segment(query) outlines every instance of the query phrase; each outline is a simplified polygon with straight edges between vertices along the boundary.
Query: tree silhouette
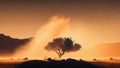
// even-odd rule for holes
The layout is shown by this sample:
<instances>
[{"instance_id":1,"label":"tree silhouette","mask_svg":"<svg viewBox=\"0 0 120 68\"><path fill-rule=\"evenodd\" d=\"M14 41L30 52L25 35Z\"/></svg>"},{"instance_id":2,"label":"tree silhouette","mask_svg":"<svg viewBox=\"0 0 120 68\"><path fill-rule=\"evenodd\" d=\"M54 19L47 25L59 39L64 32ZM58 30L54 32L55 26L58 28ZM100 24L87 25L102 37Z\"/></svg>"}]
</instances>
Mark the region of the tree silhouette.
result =
<instances>
[{"instance_id":1,"label":"tree silhouette","mask_svg":"<svg viewBox=\"0 0 120 68\"><path fill-rule=\"evenodd\" d=\"M48 43L45 47L46 50L51 51L55 51L58 55L60 59L61 57L62 56L66 53L64 52L70 52L74 51L72 52L77 51L81 48L81 45L77 43L74 43L71 38L55 38L55 40L54 38L52 42L48 42Z\"/></svg>"}]
</instances>

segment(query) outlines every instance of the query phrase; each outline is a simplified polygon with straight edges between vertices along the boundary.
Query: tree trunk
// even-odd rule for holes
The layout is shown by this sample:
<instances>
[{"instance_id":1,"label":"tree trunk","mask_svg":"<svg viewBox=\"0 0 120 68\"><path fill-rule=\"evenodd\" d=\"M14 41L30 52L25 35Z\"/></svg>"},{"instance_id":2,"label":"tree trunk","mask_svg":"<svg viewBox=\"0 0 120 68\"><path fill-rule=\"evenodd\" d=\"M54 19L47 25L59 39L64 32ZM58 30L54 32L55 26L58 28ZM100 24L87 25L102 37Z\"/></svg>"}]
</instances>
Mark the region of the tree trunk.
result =
<instances>
[{"instance_id":1,"label":"tree trunk","mask_svg":"<svg viewBox=\"0 0 120 68\"><path fill-rule=\"evenodd\" d=\"M58 54L59 58L59 60L62 56L63 54L64 56L64 52L62 50L62 53L59 49L54 51Z\"/></svg>"}]
</instances>

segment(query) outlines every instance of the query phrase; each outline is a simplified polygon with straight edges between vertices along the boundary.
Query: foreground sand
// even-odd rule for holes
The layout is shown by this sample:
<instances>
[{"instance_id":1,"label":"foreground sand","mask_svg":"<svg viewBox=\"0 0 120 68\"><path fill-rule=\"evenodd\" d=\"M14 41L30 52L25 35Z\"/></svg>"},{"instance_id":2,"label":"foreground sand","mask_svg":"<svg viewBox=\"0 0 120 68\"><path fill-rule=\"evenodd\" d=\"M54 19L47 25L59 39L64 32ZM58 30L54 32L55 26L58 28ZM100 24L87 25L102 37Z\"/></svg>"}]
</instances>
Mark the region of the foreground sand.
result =
<instances>
[{"instance_id":1,"label":"foreground sand","mask_svg":"<svg viewBox=\"0 0 120 68\"><path fill-rule=\"evenodd\" d=\"M0 60L0 68L15 68L16 66L17 65L26 61L27 60Z\"/></svg>"},{"instance_id":2,"label":"foreground sand","mask_svg":"<svg viewBox=\"0 0 120 68\"><path fill-rule=\"evenodd\" d=\"M103 66L105 68L120 68L120 60L94 60L90 61L86 61L96 65ZM29 61L27 60L0 60L0 68L14 68L21 63L26 62L24 61Z\"/></svg>"}]
</instances>

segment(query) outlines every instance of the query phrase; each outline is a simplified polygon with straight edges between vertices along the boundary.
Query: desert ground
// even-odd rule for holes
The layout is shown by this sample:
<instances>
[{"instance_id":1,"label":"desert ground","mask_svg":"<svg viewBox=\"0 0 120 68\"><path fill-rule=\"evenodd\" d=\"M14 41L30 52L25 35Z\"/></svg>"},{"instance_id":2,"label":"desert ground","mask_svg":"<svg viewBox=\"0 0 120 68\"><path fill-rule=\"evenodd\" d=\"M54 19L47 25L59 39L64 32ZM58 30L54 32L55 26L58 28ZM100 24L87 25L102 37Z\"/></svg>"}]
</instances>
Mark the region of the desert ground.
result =
<instances>
[{"instance_id":1,"label":"desert ground","mask_svg":"<svg viewBox=\"0 0 120 68\"><path fill-rule=\"evenodd\" d=\"M0 68L15 68L16 66L17 65L26 61L27 60L17 60L5 59L1 59L0 62Z\"/></svg>"},{"instance_id":2,"label":"desert ground","mask_svg":"<svg viewBox=\"0 0 120 68\"><path fill-rule=\"evenodd\" d=\"M95 59L91 60L87 60L89 61L85 60L83 61L90 63L94 65L100 66L102 68L120 68L120 60L118 59L106 59L100 60L102 59L98 60L100 59ZM18 59L20 60L16 59L1 59L0 62L0 68L16 68L16 66L22 63L29 61L32 61L30 60L24 60ZM78 61L80 61L79 59Z\"/></svg>"}]
</instances>

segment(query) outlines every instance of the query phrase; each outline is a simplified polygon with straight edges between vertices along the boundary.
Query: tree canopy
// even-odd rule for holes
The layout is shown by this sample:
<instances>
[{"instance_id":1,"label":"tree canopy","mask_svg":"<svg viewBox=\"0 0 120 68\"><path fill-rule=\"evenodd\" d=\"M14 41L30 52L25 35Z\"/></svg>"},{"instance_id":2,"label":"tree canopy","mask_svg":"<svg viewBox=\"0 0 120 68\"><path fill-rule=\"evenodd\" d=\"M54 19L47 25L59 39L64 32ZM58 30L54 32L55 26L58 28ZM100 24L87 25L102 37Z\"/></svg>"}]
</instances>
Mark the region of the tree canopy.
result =
<instances>
[{"instance_id":1,"label":"tree canopy","mask_svg":"<svg viewBox=\"0 0 120 68\"><path fill-rule=\"evenodd\" d=\"M48 43L45 47L46 50L51 51L55 51L58 55L60 59L62 55L63 56L65 53L66 52L74 52L80 50L81 46L81 45L77 43L73 43L75 42L70 38L56 38L51 41L53 42L48 42Z\"/></svg>"}]
</instances>

